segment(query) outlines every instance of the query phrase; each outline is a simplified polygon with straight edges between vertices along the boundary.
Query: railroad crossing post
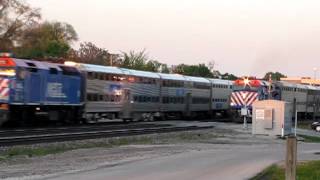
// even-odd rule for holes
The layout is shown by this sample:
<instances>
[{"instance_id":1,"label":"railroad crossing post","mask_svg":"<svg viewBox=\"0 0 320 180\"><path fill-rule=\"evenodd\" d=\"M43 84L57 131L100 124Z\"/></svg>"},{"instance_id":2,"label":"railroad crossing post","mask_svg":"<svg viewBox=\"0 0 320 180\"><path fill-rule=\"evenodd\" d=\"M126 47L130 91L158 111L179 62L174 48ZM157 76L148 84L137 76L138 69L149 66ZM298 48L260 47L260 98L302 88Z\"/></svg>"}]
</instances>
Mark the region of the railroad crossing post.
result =
<instances>
[{"instance_id":1,"label":"railroad crossing post","mask_svg":"<svg viewBox=\"0 0 320 180\"><path fill-rule=\"evenodd\" d=\"M286 161L285 174L286 180L296 180L296 171L297 153L297 138L294 136L289 136L287 137L286 154Z\"/></svg>"},{"instance_id":2,"label":"railroad crossing post","mask_svg":"<svg viewBox=\"0 0 320 180\"><path fill-rule=\"evenodd\" d=\"M246 104L245 107L241 109L241 115L243 116L244 120L243 125L243 129L248 129L247 119L248 111Z\"/></svg>"}]
</instances>

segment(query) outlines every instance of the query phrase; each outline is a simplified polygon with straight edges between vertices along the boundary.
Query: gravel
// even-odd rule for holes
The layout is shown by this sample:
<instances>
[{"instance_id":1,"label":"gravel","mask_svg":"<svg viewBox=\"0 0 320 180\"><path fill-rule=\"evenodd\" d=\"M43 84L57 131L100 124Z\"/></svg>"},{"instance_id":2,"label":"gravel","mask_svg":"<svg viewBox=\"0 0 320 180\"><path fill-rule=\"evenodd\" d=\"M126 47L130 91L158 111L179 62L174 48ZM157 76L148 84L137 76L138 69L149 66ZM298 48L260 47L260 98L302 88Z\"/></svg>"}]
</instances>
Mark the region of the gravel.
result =
<instances>
[{"instance_id":1,"label":"gravel","mask_svg":"<svg viewBox=\"0 0 320 180\"><path fill-rule=\"evenodd\" d=\"M241 124L217 123L215 128L210 130L204 130L189 132L185 132L135 136L150 139L152 139L152 143L136 143L124 145L107 147L94 147L82 149L77 149L66 151L66 152L33 157L25 156L16 156L6 160L0 161L0 178L7 178L12 179L16 178L23 179L43 179L67 173L74 173L78 171L88 171L103 167L115 166L126 163L133 163L136 161L164 156L170 156L179 153L183 153L193 151L200 151L215 148L227 148L233 144L246 146L255 145L260 145L264 146L269 144L282 143L284 142L281 140L264 136L252 136L250 131L241 129ZM74 146L74 144L103 143L111 139L97 139L95 140L89 140L70 142L64 142L64 146ZM35 148L61 145L61 143L51 143L49 144L44 144L28 146L23 146ZM4 151L3 147L0 151Z\"/></svg>"}]
</instances>

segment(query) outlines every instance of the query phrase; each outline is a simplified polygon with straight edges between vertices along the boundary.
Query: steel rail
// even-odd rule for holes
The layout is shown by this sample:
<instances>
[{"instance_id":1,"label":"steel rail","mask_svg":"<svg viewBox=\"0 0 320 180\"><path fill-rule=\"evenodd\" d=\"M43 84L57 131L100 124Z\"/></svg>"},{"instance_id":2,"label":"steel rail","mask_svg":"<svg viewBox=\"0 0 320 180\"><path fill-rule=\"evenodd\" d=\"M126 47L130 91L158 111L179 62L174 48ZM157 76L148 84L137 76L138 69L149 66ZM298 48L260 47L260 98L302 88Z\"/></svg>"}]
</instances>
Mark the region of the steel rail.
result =
<instances>
[{"instance_id":1,"label":"steel rail","mask_svg":"<svg viewBox=\"0 0 320 180\"><path fill-rule=\"evenodd\" d=\"M184 126L180 127L161 127L139 128L131 129L109 130L86 131L80 132L69 132L49 134L31 135L18 136L0 137L0 146L7 146L20 145L33 144L53 142L58 142L76 140L80 140L100 138L115 137L127 136L138 135L148 134L161 133L173 132L186 131L194 130L209 129L214 127L212 126Z\"/></svg>"}]
</instances>

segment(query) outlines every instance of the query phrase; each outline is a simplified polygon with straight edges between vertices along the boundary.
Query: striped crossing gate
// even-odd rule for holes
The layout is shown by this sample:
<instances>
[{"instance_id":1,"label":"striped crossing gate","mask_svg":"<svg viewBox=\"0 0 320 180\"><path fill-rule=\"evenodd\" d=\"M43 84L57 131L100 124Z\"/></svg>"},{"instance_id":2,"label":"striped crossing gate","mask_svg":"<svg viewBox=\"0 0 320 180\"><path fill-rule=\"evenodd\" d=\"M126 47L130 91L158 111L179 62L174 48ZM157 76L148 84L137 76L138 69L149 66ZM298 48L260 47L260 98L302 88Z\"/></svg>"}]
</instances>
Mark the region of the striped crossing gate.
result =
<instances>
[{"instance_id":1,"label":"striped crossing gate","mask_svg":"<svg viewBox=\"0 0 320 180\"><path fill-rule=\"evenodd\" d=\"M245 107L245 106L250 108L254 102L258 100L258 93L253 91L236 91L231 93L231 102L230 102L232 107L239 107L237 108Z\"/></svg>"},{"instance_id":2,"label":"striped crossing gate","mask_svg":"<svg viewBox=\"0 0 320 180\"><path fill-rule=\"evenodd\" d=\"M10 79L6 78L0 77L0 100L7 100L5 101L9 100L9 96L10 86L9 88L10 83Z\"/></svg>"}]
</instances>

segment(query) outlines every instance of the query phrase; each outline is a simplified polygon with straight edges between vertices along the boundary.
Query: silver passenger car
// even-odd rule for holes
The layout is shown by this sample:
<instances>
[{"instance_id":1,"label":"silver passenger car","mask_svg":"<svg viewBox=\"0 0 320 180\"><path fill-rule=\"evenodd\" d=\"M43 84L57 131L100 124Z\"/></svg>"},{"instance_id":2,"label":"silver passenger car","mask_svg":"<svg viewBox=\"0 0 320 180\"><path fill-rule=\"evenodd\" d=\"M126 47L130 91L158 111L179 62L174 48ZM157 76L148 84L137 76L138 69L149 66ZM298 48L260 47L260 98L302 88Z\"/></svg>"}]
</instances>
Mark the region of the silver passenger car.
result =
<instances>
[{"instance_id":1,"label":"silver passenger car","mask_svg":"<svg viewBox=\"0 0 320 180\"><path fill-rule=\"evenodd\" d=\"M202 115L207 116L211 111L211 100L212 98L211 83L208 79L200 77L185 76L188 82L186 88L187 86L187 112L192 116L198 115Z\"/></svg>"},{"instance_id":2,"label":"silver passenger car","mask_svg":"<svg viewBox=\"0 0 320 180\"><path fill-rule=\"evenodd\" d=\"M163 116L168 117L178 117L178 118L186 115L187 109L187 96L189 92L187 85L189 83L184 76L177 74L170 74L158 73L161 79L160 95L161 105L161 112Z\"/></svg>"},{"instance_id":3,"label":"silver passenger car","mask_svg":"<svg viewBox=\"0 0 320 180\"><path fill-rule=\"evenodd\" d=\"M125 85L125 78L122 70L116 67L101 66L97 65L87 64L80 64L80 62L77 66L82 72L85 77L84 98L85 105L84 110L84 118L91 121L95 121L99 119L104 118L113 119L118 117L123 107L125 100L123 94L123 89Z\"/></svg>"},{"instance_id":4,"label":"silver passenger car","mask_svg":"<svg viewBox=\"0 0 320 180\"><path fill-rule=\"evenodd\" d=\"M212 105L212 109L214 114L220 113L223 116L225 116L230 107L230 94L232 93L233 87L233 81L228 80L214 79L208 79L211 81L212 85L212 102L211 100Z\"/></svg>"},{"instance_id":5,"label":"silver passenger car","mask_svg":"<svg viewBox=\"0 0 320 180\"><path fill-rule=\"evenodd\" d=\"M160 117L160 111L161 107L160 102L160 76L156 73L120 68L123 71L125 79L125 84L124 88L126 102L124 104L122 114L122 118L126 119L130 119L141 120L139 119L148 120L153 120L153 117Z\"/></svg>"}]
</instances>

